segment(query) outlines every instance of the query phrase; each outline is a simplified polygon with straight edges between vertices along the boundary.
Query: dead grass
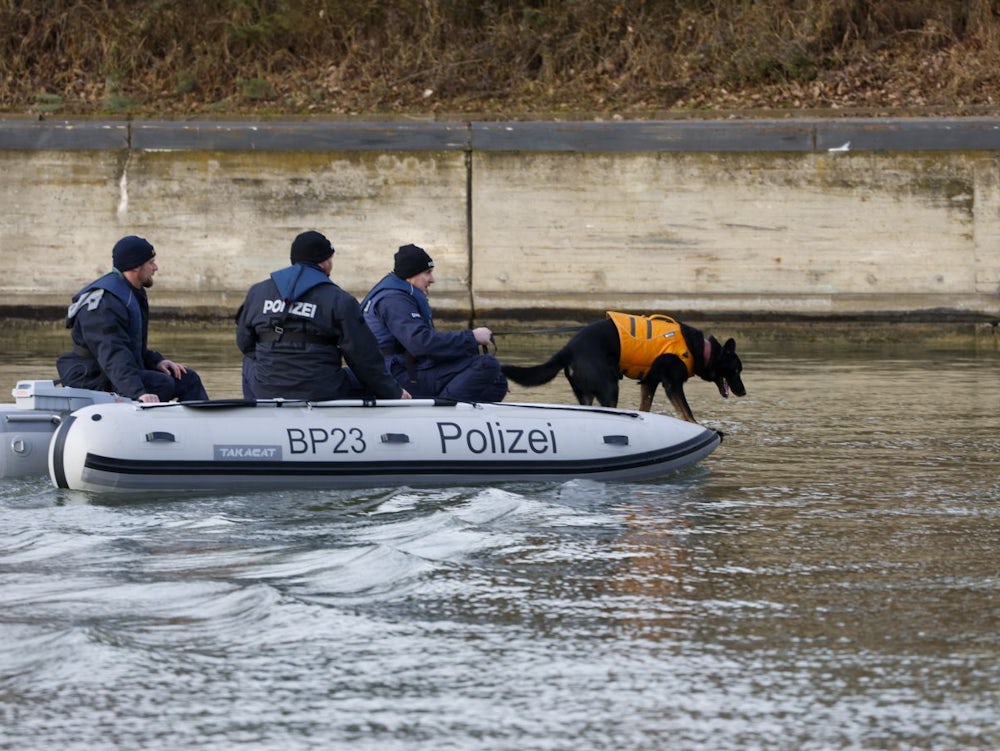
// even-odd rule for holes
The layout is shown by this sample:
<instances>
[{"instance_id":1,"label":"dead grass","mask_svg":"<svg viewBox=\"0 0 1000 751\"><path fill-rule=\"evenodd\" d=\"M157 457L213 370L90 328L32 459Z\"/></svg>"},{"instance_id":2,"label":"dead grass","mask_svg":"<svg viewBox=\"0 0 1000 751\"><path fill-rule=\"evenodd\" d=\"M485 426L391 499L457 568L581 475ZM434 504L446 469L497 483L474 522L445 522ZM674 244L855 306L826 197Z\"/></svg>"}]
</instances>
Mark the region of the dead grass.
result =
<instances>
[{"instance_id":1,"label":"dead grass","mask_svg":"<svg viewBox=\"0 0 1000 751\"><path fill-rule=\"evenodd\" d=\"M0 111L38 115L123 115L169 117L200 115L390 115L510 118L580 114L638 117L732 112L868 111L891 113L925 110L955 114L990 111L1000 102L1000 0L989 0L535 0L525 2L441 0L209 0L0 0Z\"/></svg>"}]
</instances>

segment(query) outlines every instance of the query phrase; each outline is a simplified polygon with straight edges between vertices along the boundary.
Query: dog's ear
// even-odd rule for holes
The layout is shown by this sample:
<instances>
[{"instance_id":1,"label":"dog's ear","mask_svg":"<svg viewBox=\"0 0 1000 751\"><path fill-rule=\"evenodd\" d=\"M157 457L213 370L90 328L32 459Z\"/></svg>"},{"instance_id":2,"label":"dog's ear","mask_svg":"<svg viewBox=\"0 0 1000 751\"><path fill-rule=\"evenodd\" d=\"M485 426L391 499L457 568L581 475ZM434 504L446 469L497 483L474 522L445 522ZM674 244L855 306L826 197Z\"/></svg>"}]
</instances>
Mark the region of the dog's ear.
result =
<instances>
[{"instance_id":1,"label":"dog's ear","mask_svg":"<svg viewBox=\"0 0 1000 751\"><path fill-rule=\"evenodd\" d=\"M734 338L729 338L723 346L723 351L726 353L735 353L736 344Z\"/></svg>"}]
</instances>

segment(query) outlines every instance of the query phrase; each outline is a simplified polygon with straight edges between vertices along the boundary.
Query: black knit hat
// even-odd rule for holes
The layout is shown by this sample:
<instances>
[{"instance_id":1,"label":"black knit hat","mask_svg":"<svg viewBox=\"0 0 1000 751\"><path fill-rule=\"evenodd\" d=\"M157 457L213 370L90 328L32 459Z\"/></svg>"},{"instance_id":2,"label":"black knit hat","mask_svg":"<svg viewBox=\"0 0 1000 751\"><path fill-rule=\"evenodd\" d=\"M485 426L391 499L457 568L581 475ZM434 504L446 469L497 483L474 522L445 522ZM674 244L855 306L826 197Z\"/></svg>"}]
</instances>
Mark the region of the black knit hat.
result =
<instances>
[{"instance_id":1,"label":"black knit hat","mask_svg":"<svg viewBox=\"0 0 1000 751\"><path fill-rule=\"evenodd\" d=\"M301 233L295 237L291 245L290 259L292 263L310 263L319 264L334 255L334 248L328 239L319 232L311 230Z\"/></svg>"},{"instance_id":2,"label":"black knit hat","mask_svg":"<svg viewBox=\"0 0 1000 751\"><path fill-rule=\"evenodd\" d=\"M407 279L423 272L434 268L434 263L431 258L423 248L412 244L408 244L400 247L394 256L394 266L393 273L403 279Z\"/></svg>"},{"instance_id":3,"label":"black knit hat","mask_svg":"<svg viewBox=\"0 0 1000 751\"><path fill-rule=\"evenodd\" d=\"M125 236L114 245L112 253L114 268L123 272L143 265L155 256L154 246L145 239L135 236Z\"/></svg>"}]
</instances>

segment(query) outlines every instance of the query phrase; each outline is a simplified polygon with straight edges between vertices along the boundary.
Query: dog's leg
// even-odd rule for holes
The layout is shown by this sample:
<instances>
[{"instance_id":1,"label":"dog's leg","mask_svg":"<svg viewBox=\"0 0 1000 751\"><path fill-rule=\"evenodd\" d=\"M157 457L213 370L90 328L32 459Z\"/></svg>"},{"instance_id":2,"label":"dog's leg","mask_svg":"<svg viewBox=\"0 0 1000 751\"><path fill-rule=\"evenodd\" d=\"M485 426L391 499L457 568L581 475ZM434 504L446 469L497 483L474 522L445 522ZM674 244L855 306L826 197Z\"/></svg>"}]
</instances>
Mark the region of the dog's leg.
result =
<instances>
[{"instance_id":1,"label":"dog's leg","mask_svg":"<svg viewBox=\"0 0 1000 751\"><path fill-rule=\"evenodd\" d=\"M683 420L693 423L698 424L687 401L682 387L676 385L673 389L667 390L667 395L671 403Z\"/></svg>"},{"instance_id":2,"label":"dog's leg","mask_svg":"<svg viewBox=\"0 0 1000 751\"><path fill-rule=\"evenodd\" d=\"M645 381L640 381L640 411L648 412L651 411L656 384Z\"/></svg>"},{"instance_id":3,"label":"dog's leg","mask_svg":"<svg viewBox=\"0 0 1000 751\"><path fill-rule=\"evenodd\" d=\"M567 368L566 375L572 390L579 404L586 406L590 406L593 404L594 398L593 394L581 388L578 382L573 377L572 371Z\"/></svg>"},{"instance_id":4,"label":"dog's leg","mask_svg":"<svg viewBox=\"0 0 1000 751\"><path fill-rule=\"evenodd\" d=\"M609 408L615 408L618 406L619 394L619 381L617 379L609 381L606 380L600 387L595 388L595 395L598 402L601 406Z\"/></svg>"}]
</instances>

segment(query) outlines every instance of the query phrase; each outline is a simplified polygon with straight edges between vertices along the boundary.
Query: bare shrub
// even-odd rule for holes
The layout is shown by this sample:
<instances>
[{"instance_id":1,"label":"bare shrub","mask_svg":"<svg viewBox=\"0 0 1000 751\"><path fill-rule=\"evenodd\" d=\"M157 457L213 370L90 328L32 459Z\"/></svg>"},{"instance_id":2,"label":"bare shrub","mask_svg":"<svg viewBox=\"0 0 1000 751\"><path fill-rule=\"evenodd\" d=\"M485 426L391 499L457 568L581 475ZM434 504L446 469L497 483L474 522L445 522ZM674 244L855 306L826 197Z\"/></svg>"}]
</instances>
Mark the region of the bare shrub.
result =
<instances>
[{"instance_id":1,"label":"bare shrub","mask_svg":"<svg viewBox=\"0 0 1000 751\"><path fill-rule=\"evenodd\" d=\"M957 109L994 105L1000 85L1000 4L995 0L515 0L203 0L195 4L181 0L0 0L0 109L7 112L90 114L117 112L161 116L222 111L249 114L440 113L506 117L573 112L620 112L637 116L682 110L920 106Z\"/></svg>"}]
</instances>

